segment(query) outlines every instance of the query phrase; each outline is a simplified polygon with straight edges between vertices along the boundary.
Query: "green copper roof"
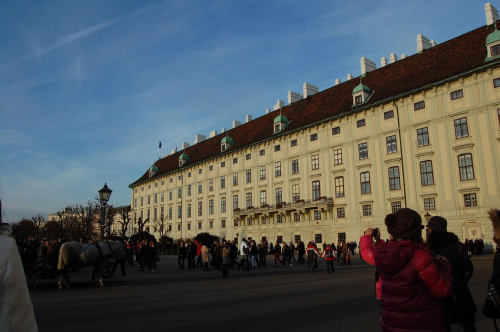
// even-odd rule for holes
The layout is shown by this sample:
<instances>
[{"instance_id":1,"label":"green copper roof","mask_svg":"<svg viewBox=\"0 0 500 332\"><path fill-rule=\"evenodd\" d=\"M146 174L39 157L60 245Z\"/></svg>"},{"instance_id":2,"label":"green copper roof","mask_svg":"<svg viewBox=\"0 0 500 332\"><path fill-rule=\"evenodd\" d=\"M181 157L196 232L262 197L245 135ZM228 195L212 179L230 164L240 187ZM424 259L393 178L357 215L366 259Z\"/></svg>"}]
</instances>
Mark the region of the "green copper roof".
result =
<instances>
[{"instance_id":1,"label":"green copper roof","mask_svg":"<svg viewBox=\"0 0 500 332\"><path fill-rule=\"evenodd\" d=\"M179 156L179 160L189 160L189 155L188 155L184 152Z\"/></svg>"},{"instance_id":2,"label":"green copper roof","mask_svg":"<svg viewBox=\"0 0 500 332\"><path fill-rule=\"evenodd\" d=\"M495 28L495 31L488 35L486 41L486 45L496 42L500 40L500 31Z\"/></svg>"},{"instance_id":3,"label":"green copper roof","mask_svg":"<svg viewBox=\"0 0 500 332\"><path fill-rule=\"evenodd\" d=\"M230 137L227 135L221 140L221 144L228 144L230 145L234 143L234 140Z\"/></svg>"},{"instance_id":4,"label":"green copper roof","mask_svg":"<svg viewBox=\"0 0 500 332\"><path fill-rule=\"evenodd\" d=\"M157 166L154 165L150 167L150 171L157 172L159 170Z\"/></svg>"},{"instance_id":5,"label":"green copper roof","mask_svg":"<svg viewBox=\"0 0 500 332\"><path fill-rule=\"evenodd\" d=\"M280 123L280 122L284 123L288 123L289 121L287 117L281 114L274 119L274 124Z\"/></svg>"},{"instance_id":6,"label":"green copper roof","mask_svg":"<svg viewBox=\"0 0 500 332\"><path fill-rule=\"evenodd\" d=\"M361 83L353 89L352 93L354 94L358 92L363 91L371 92L370 88L369 88Z\"/></svg>"}]
</instances>

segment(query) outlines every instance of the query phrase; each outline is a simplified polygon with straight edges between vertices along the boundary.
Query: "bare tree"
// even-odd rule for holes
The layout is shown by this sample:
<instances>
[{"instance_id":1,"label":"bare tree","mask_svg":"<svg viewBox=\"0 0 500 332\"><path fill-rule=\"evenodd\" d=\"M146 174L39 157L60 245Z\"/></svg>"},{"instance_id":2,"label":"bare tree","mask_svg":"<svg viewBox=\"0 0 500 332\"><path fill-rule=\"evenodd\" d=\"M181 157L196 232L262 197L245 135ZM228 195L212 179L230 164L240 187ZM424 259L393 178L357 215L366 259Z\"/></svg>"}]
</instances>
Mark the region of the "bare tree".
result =
<instances>
[{"instance_id":1,"label":"bare tree","mask_svg":"<svg viewBox=\"0 0 500 332\"><path fill-rule=\"evenodd\" d=\"M138 221L137 219L138 230L138 234L142 234L144 232L144 228L145 224L150 220L148 219L147 219L143 221L142 222L142 217L139 217Z\"/></svg>"},{"instance_id":2,"label":"bare tree","mask_svg":"<svg viewBox=\"0 0 500 332\"><path fill-rule=\"evenodd\" d=\"M106 209L106 216L105 231L105 235L109 237L111 235L115 235L111 233L111 228L115 221L115 216L118 212L116 208L112 205L109 205Z\"/></svg>"},{"instance_id":3,"label":"bare tree","mask_svg":"<svg viewBox=\"0 0 500 332\"><path fill-rule=\"evenodd\" d=\"M120 237L125 238L127 230L128 230L128 226L131 220L131 214L132 208L131 210L131 205L126 205L128 206L123 206L119 208L118 207L119 214L120 212L121 218L117 221L121 226L121 232Z\"/></svg>"},{"instance_id":4,"label":"bare tree","mask_svg":"<svg viewBox=\"0 0 500 332\"><path fill-rule=\"evenodd\" d=\"M44 216L40 214L35 215L37 216L32 216L32 221L34 225L35 229L35 238L38 240L40 236L40 230L41 226L44 222Z\"/></svg>"},{"instance_id":5,"label":"bare tree","mask_svg":"<svg viewBox=\"0 0 500 332\"><path fill-rule=\"evenodd\" d=\"M88 238L92 238L96 236L95 225L98 219L99 213L98 206L94 203L92 201L88 201L86 206L81 205L77 205L74 212L78 219L79 237Z\"/></svg>"},{"instance_id":6,"label":"bare tree","mask_svg":"<svg viewBox=\"0 0 500 332\"><path fill-rule=\"evenodd\" d=\"M18 222L13 224L12 227L13 235L14 235L16 239L21 240L23 241L34 237L36 230L34 223L31 220L24 218Z\"/></svg>"},{"instance_id":7,"label":"bare tree","mask_svg":"<svg viewBox=\"0 0 500 332\"><path fill-rule=\"evenodd\" d=\"M168 230L166 226L166 219L163 215L157 220L153 220L154 228L155 226L155 231L158 231L160 235L160 237L167 234Z\"/></svg>"}]
</instances>

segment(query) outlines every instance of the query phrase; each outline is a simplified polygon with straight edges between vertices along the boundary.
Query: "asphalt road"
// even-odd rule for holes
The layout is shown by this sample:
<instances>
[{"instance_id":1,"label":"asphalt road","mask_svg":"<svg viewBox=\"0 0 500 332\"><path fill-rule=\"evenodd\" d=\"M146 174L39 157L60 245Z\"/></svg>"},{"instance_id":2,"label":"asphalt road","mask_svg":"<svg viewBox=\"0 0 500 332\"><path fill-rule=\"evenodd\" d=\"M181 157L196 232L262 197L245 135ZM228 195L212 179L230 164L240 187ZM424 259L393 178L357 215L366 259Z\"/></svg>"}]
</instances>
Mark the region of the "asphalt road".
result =
<instances>
[{"instance_id":1,"label":"asphalt road","mask_svg":"<svg viewBox=\"0 0 500 332\"><path fill-rule=\"evenodd\" d=\"M351 265L342 266L335 264L336 272L332 275L327 274L324 260L320 259L320 268L312 275L305 265L295 264L291 267L277 267L273 264L247 272L230 270L228 279L223 279L220 271L178 270L176 256L161 256L161 261L157 263L157 272L139 271L138 267L127 267L127 276L122 277L118 268L113 278L105 280L104 288L89 287L90 269L71 274L72 287L59 291L55 280L41 280L40 285L30 293L40 331L127 331L219 331L229 328L235 331L308 331L317 330L356 331L380 331L379 321L380 305L374 294L374 268L361 261L359 255L354 255ZM493 322L480 313L486 294L487 283L492 271L492 255L473 257L475 272L469 285L476 301L479 312L477 316L477 331L493 331ZM459 331L457 324L452 331Z\"/></svg>"}]
</instances>

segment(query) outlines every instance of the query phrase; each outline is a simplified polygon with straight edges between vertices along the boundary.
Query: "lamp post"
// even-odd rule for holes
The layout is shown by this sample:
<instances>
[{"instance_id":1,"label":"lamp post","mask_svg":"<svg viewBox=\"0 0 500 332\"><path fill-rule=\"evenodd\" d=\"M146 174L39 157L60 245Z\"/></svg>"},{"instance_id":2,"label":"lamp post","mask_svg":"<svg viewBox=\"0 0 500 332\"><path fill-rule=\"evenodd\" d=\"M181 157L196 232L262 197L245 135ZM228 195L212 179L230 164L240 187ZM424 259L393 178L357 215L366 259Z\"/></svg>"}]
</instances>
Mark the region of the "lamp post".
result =
<instances>
[{"instance_id":1,"label":"lamp post","mask_svg":"<svg viewBox=\"0 0 500 332\"><path fill-rule=\"evenodd\" d=\"M105 183L104 187L100 190L98 191L101 204L103 208L103 221L101 224L101 242L104 238L104 228L106 225L106 212L107 202L108 202L112 192L112 190L108 188L107 184Z\"/></svg>"},{"instance_id":2,"label":"lamp post","mask_svg":"<svg viewBox=\"0 0 500 332\"><path fill-rule=\"evenodd\" d=\"M428 223L431 218L433 216L429 214L430 213L428 211L424 216L425 219Z\"/></svg>"}]
</instances>

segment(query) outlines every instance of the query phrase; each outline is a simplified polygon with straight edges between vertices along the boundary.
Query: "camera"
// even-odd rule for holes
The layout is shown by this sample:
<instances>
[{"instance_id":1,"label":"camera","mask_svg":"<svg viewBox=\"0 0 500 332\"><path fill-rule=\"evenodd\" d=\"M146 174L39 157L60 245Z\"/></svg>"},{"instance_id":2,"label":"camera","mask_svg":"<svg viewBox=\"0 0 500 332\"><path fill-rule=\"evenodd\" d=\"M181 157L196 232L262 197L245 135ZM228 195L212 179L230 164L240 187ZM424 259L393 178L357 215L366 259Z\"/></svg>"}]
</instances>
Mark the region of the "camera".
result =
<instances>
[{"instance_id":1,"label":"camera","mask_svg":"<svg viewBox=\"0 0 500 332\"><path fill-rule=\"evenodd\" d=\"M377 237L378 233L378 229L373 229L372 234L373 237Z\"/></svg>"}]
</instances>

